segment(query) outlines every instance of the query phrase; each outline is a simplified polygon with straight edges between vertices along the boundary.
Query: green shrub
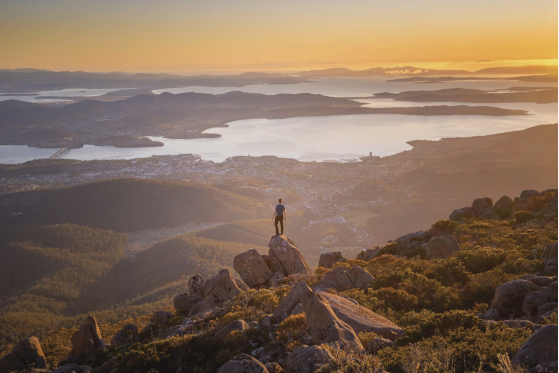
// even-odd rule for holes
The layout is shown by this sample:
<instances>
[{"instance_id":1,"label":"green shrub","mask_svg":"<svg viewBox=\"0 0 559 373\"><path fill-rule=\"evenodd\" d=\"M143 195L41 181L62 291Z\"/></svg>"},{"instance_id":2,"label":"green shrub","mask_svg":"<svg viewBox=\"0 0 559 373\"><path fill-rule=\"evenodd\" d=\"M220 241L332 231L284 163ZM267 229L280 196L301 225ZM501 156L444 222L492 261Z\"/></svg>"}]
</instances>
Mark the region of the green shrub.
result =
<instances>
[{"instance_id":1,"label":"green shrub","mask_svg":"<svg viewBox=\"0 0 559 373\"><path fill-rule=\"evenodd\" d=\"M459 226L460 224L457 222L450 220L440 220L432 224L431 231L433 235L437 235L450 234L454 233Z\"/></svg>"},{"instance_id":2,"label":"green shrub","mask_svg":"<svg viewBox=\"0 0 559 373\"><path fill-rule=\"evenodd\" d=\"M531 212L527 211L518 211L514 213L515 222L518 224L522 224L530 220L533 220L535 217Z\"/></svg>"}]
</instances>

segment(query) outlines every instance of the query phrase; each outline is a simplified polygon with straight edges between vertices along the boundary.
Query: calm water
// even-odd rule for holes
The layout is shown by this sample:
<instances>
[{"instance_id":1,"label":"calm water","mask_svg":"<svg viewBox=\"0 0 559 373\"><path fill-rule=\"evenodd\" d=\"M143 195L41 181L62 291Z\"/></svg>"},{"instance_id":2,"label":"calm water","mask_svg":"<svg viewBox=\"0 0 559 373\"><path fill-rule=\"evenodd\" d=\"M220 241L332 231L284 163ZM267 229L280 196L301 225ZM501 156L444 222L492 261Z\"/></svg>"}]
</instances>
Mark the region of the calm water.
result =
<instances>
[{"instance_id":1,"label":"calm water","mask_svg":"<svg viewBox=\"0 0 559 373\"><path fill-rule=\"evenodd\" d=\"M62 98L53 99L49 98L42 98L47 96L66 97L89 97L100 96L110 92L121 90L126 88L108 89L95 89L78 88L74 89L67 89L35 92L35 94L28 96L20 96L16 95L0 96L0 101L10 100L12 99L34 103L49 102L60 102L69 101Z\"/></svg>"},{"instance_id":2,"label":"calm water","mask_svg":"<svg viewBox=\"0 0 559 373\"><path fill-rule=\"evenodd\" d=\"M385 115L352 115L292 118L276 120L256 119L231 122L227 128L214 128L206 132L222 134L221 138L210 139L176 140L155 138L166 145L158 148L122 148L90 146L72 150L66 154L66 158L85 160L98 159L129 159L157 155L187 153L200 154L204 160L222 161L228 157L239 155L274 155L294 158L305 161L320 160L345 160L366 155L370 152L381 156L390 155L411 148L405 143L411 140L486 135L524 129L537 125L557 122L558 104L489 104L498 107L527 110L533 115L498 117L476 116L431 116ZM191 91L213 93L222 93L234 90L266 94L307 92L342 97L366 96L376 92L414 90L429 90L455 87L485 89L507 88L513 86L556 86L552 84L494 81L473 81L429 84L399 83L388 83L378 78L354 79L337 78L296 85L262 85L239 88L223 87L195 87L161 90L175 93ZM40 149L23 146L0 146L0 163L19 163L38 158L49 158L57 149ZM398 102L388 100L358 99L372 107L393 107L439 105L441 103L420 103ZM92 95L94 90L87 90ZM75 95L76 91L67 95Z\"/></svg>"}]
</instances>

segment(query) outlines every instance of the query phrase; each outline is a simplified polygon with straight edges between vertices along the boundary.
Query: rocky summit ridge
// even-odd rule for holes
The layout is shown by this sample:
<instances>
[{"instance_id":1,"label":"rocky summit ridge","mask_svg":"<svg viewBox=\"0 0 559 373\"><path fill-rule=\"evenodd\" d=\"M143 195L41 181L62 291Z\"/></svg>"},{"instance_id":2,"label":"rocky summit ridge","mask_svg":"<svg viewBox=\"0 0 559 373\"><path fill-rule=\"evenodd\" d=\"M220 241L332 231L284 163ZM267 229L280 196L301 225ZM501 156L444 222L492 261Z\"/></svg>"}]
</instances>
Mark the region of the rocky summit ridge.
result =
<instances>
[{"instance_id":1,"label":"rocky summit ridge","mask_svg":"<svg viewBox=\"0 0 559 373\"><path fill-rule=\"evenodd\" d=\"M71 348L65 357L49 368L48 360L38 339L31 337L22 341L0 360L0 373L21 372L85 373L182 371L231 373L378 372L472 372L477 371L542 373L557 372L557 189L541 191L525 190L515 199L504 196L495 203L488 197L475 199L471 206L454 210L448 219L434 223L431 229L407 234L384 245L363 251L354 259L346 259L341 251L321 254L318 268L312 270L294 242L282 235L272 236L266 255L251 249L235 256L232 264L240 279L228 269L222 269L213 277L206 279L199 275L190 276L187 289L173 298L173 307L155 312L142 330L130 322L114 333L109 344L104 341L95 317L90 315L70 339Z\"/></svg>"}]
</instances>

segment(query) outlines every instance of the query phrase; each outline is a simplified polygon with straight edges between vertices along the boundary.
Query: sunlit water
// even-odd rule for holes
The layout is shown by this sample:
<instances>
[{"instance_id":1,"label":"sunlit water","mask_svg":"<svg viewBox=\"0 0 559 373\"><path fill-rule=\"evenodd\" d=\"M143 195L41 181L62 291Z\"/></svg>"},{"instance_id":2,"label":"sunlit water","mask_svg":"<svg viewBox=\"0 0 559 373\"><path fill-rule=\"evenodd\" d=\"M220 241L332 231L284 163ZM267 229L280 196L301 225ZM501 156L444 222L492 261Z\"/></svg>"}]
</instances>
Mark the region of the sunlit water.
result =
<instances>
[{"instance_id":1,"label":"sunlit water","mask_svg":"<svg viewBox=\"0 0 559 373\"><path fill-rule=\"evenodd\" d=\"M221 138L181 140L154 138L164 143L164 147L152 148L122 148L91 146L71 150L64 157L81 160L104 159L130 159L158 155L187 153L198 154L205 160L222 161L228 157L240 155L273 155L298 159L303 161L340 160L354 159L370 154L384 156L394 154L411 148L406 141L424 139L434 140L446 137L457 137L486 135L524 129L537 125L557 122L558 104L477 104L529 111L531 115L498 117L482 116L439 116L381 115L347 115L320 117L306 117L283 119L257 119L234 121L226 128L213 128L205 132L221 134ZM223 87L194 87L160 90L175 93L191 91L213 93L224 93L233 90L268 94L309 92L341 97L357 97L385 91L428 90L457 87L483 89L501 89L513 86L556 86L551 84L498 81L474 81L428 84L406 83L388 83L379 78L343 79L336 78L294 85L262 85L239 88ZM0 146L0 163L19 163L38 158L49 158L57 149L40 149L23 146ZM440 105L462 105L454 103L419 103L369 99L357 99L371 107L402 107Z\"/></svg>"}]
</instances>

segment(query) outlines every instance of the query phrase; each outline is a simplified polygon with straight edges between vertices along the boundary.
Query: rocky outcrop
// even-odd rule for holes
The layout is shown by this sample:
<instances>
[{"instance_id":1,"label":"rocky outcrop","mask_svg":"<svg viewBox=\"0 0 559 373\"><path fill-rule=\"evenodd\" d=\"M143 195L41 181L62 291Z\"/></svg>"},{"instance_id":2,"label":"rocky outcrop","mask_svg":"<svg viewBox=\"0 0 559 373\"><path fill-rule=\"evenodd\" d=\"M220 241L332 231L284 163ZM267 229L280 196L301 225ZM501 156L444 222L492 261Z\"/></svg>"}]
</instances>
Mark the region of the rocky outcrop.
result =
<instances>
[{"instance_id":1,"label":"rocky outcrop","mask_svg":"<svg viewBox=\"0 0 559 373\"><path fill-rule=\"evenodd\" d=\"M477 216L480 217L485 211L491 207L493 207L493 203L492 199L487 197L482 197L484 198L478 198L473 201L472 206L471 206Z\"/></svg>"},{"instance_id":2,"label":"rocky outcrop","mask_svg":"<svg viewBox=\"0 0 559 373\"><path fill-rule=\"evenodd\" d=\"M86 323L76 332L71 336L72 349L66 362L72 363L83 364L87 358L94 356L97 349L105 349L105 345L102 339L101 333L98 327L96 320L93 316L89 315L87 318Z\"/></svg>"},{"instance_id":3,"label":"rocky outcrop","mask_svg":"<svg viewBox=\"0 0 559 373\"><path fill-rule=\"evenodd\" d=\"M237 320L232 322L228 325L216 332L215 337L216 339L221 340L225 339L226 336L230 333L234 331L242 331L247 330L251 327L243 320Z\"/></svg>"},{"instance_id":4,"label":"rocky outcrop","mask_svg":"<svg viewBox=\"0 0 559 373\"><path fill-rule=\"evenodd\" d=\"M293 351L288 357L286 361L285 368L285 373L312 373L331 360L333 360L333 356L328 350L321 346L310 346L302 345Z\"/></svg>"},{"instance_id":5,"label":"rocky outcrop","mask_svg":"<svg viewBox=\"0 0 559 373\"><path fill-rule=\"evenodd\" d=\"M460 222L477 216L474 210L470 207L465 207L460 209L456 209L450 214L449 219L450 220Z\"/></svg>"},{"instance_id":6,"label":"rocky outcrop","mask_svg":"<svg viewBox=\"0 0 559 373\"><path fill-rule=\"evenodd\" d=\"M295 285L284 299L280 303L274 312L273 316L276 321L281 321L291 314L294 308L301 302L306 316L306 321L313 344L319 345L324 343L333 344L338 344L340 347L360 351L364 350L353 328L337 317L333 310L329 305L327 300L310 289L304 281L301 281Z\"/></svg>"},{"instance_id":7,"label":"rocky outcrop","mask_svg":"<svg viewBox=\"0 0 559 373\"><path fill-rule=\"evenodd\" d=\"M543 274L546 275L557 276L558 272L558 243L556 242L547 246L544 250L544 254L543 258L545 269Z\"/></svg>"},{"instance_id":8,"label":"rocky outcrop","mask_svg":"<svg viewBox=\"0 0 559 373\"><path fill-rule=\"evenodd\" d=\"M445 259L460 249L459 245L457 241L454 237L447 235L430 238L428 249L427 259Z\"/></svg>"},{"instance_id":9,"label":"rocky outcrop","mask_svg":"<svg viewBox=\"0 0 559 373\"><path fill-rule=\"evenodd\" d=\"M525 315L531 316L538 315L538 308L544 304L553 303L557 303L558 299L558 289L557 282L553 282L540 290L534 291L527 293L523 300L522 309Z\"/></svg>"},{"instance_id":10,"label":"rocky outcrop","mask_svg":"<svg viewBox=\"0 0 559 373\"><path fill-rule=\"evenodd\" d=\"M269 243L269 251L266 259L268 266L274 273L279 272L286 276L297 274L298 275L309 275L313 273L305 259L292 241L284 236L273 236Z\"/></svg>"},{"instance_id":11,"label":"rocky outcrop","mask_svg":"<svg viewBox=\"0 0 559 373\"><path fill-rule=\"evenodd\" d=\"M233 279L232 275L228 269L221 269L219 274L205 282L203 289L204 299L205 304L204 306L206 310L215 307L222 307L224 303L231 300L243 291L239 286L240 283L246 287L242 281Z\"/></svg>"},{"instance_id":12,"label":"rocky outcrop","mask_svg":"<svg viewBox=\"0 0 559 373\"><path fill-rule=\"evenodd\" d=\"M334 264L340 261L344 261L343 254L339 251L335 252L325 253L321 254L319 261L319 267L330 268L332 268Z\"/></svg>"},{"instance_id":13,"label":"rocky outcrop","mask_svg":"<svg viewBox=\"0 0 559 373\"><path fill-rule=\"evenodd\" d=\"M557 362L558 358L558 329L557 325L547 325L537 331L526 340L515 354L512 360L512 364L521 364L528 368L531 368L541 364Z\"/></svg>"},{"instance_id":14,"label":"rocky outcrop","mask_svg":"<svg viewBox=\"0 0 559 373\"><path fill-rule=\"evenodd\" d=\"M199 303L203 300L197 295L193 294L191 295L185 292L178 295L174 297L173 302L174 307L177 313L179 313L187 315L192 307L198 303Z\"/></svg>"},{"instance_id":15,"label":"rocky outcrop","mask_svg":"<svg viewBox=\"0 0 559 373\"><path fill-rule=\"evenodd\" d=\"M367 333L374 332L384 338L394 341L399 337L403 335L403 329L398 326L387 319L366 308L359 305L346 298L326 292L320 292L319 295L326 300L338 318L350 325L357 334L361 332Z\"/></svg>"},{"instance_id":16,"label":"rocky outcrop","mask_svg":"<svg viewBox=\"0 0 559 373\"><path fill-rule=\"evenodd\" d=\"M375 278L359 266L355 266L351 268L343 267L338 267L326 273L322 280L317 285L313 286L313 290L318 291L328 289L334 289L338 291L345 291L354 288L365 289Z\"/></svg>"},{"instance_id":17,"label":"rocky outcrop","mask_svg":"<svg viewBox=\"0 0 559 373\"><path fill-rule=\"evenodd\" d=\"M188 284L188 294L191 295L202 295L203 297L203 288L206 281L201 275L194 275L190 277Z\"/></svg>"},{"instance_id":18,"label":"rocky outcrop","mask_svg":"<svg viewBox=\"0 0 559 373\"><path fill-rule=\"evenodd\" d=\"M110 345L113 346L127 346L132 344L138 341L139 337L138 329L135 324L127 324L116 333L111 340Z\"/></svg>"},{"instance_id":19,"label":"rocky outcrop","mask_svg":"<svg viewBox=\"0 0 559 373\"><path fill-rule=\"evenodd\" d=\"M501 285L496 289L491 307L491 308L496 309L501 317L516 317L521 316L523 312L522 307L524 299L529 292L540 290L540 286L526 280L519 279Z\"/></svg>"},{"instance_id":20,"label":"rocky outcrop","mask_svg":"<svg viewBox=\"0 0 559 373\"><path fill-rule=\"evenodd\" d=\"M26 372L28 366L39 369L47 369L47 364L39 340L35 337L31 337L22 341L13 347L11 352L0 359L0 373L19 372Z\"/></svg>"},{"instance_id":21,"label":"rocky outcrop","mask_svg":"<svg viewBox=\"0 0 559 373\"><path fill-rule=\"evenodd\" d=\"M254 249L251 249L234 257L233 264L234 269L239 274L246 285L252 287L265 284L273 275L272 271L268 267L263 257Z\"/></svg>"},{"instance_id":22,"label":"rocky outcrop","mask_svg":"<svg viewBox=\"0 0 559 373\"><path fill-rule=\"evenodd\" d=\"M486 219L509 219L516 211L528 211L539 214L546 214L546 220L553 220L557 218L557 189L548 189L541 192L534 190L524 190L519 197L515 197L514 200L507 196L503 196L496 202L494 207L491 199L487 197L479 198L474 200L471 207L465 207L461 209L455 210L450 214L449 219L455 221L462 221L467 219L476 217ZM546 197L545 204L533 200L532 197ZM555 198L551 197L545 194L550 192L555 194Z\"/></svg>"},{"instance_id":23,"label":"rocky outcrop","mask_svg":"<svg viewBox=\"0 0 559 373\"><path fill-rule=\"evenodd\" d=\"M234 357L219 368L218 373L269 373L265 366L253 357L245 354L241 354Z\"/></svg>"},{"instance_id":24,"label":"rocky outcrop","mask_svg":"<svg viewBox=\"0 0 559 373\"><path fill-rule=\"evenodd\" d=\"M503 196L496 202L494 207L495 211L499 216L500 218L504 219L508 218L511 214L514 206L514 202L511 198L507 196Z\"/></svg>"},{"instance_id":25,"label":"rocky outcrop","mask_svg":"<svg viewBox=\"0 0 559 373\"><path fill-rule=\"evenodd\" d=\"M153 313L152 317L150 318L150 322L153 324L164 325L173 317L172 313L167 311L161 310L162 311L157 311Z\"/></svg>"}]
</instances>

